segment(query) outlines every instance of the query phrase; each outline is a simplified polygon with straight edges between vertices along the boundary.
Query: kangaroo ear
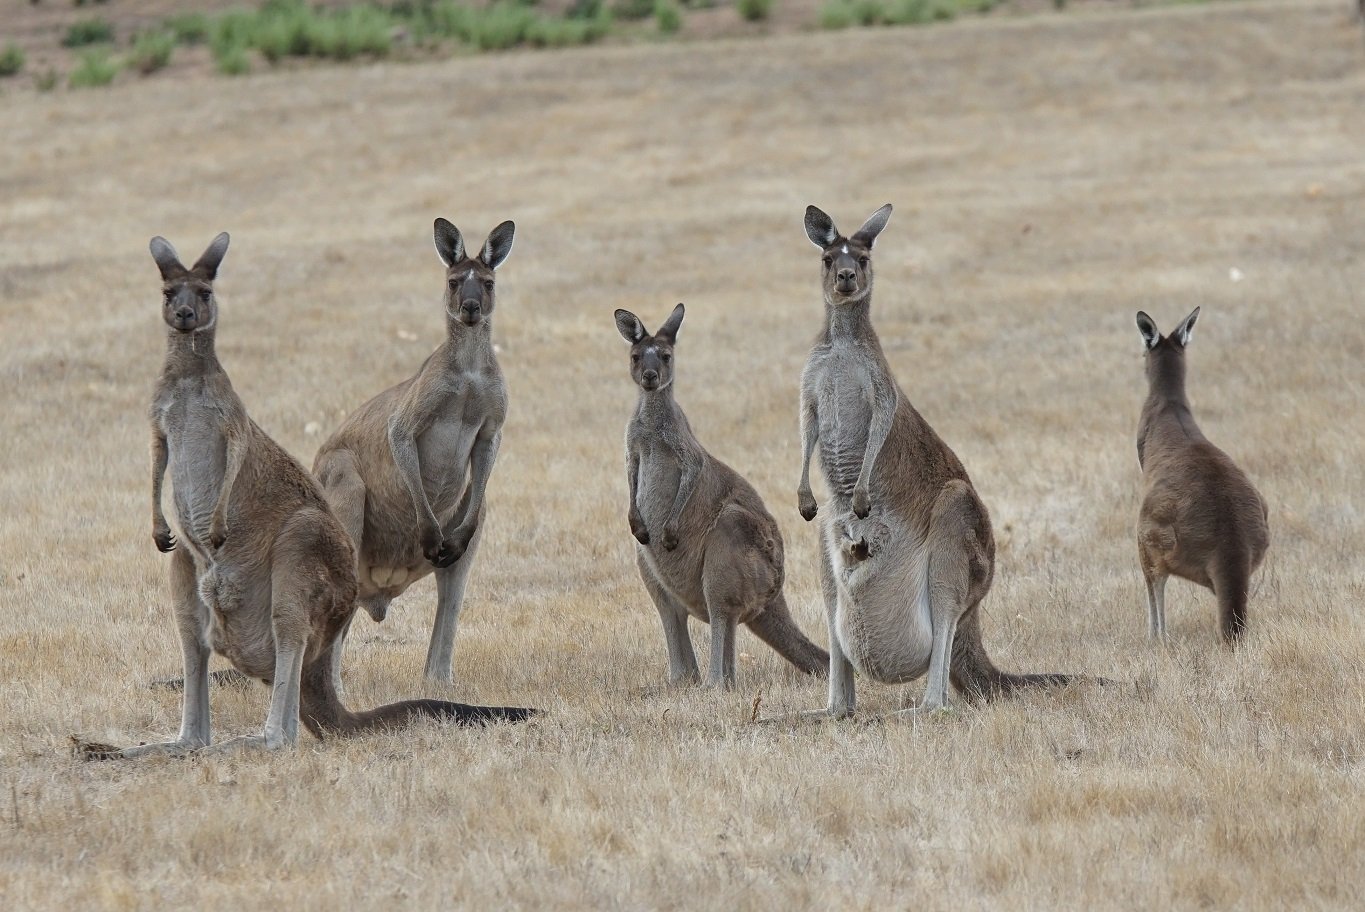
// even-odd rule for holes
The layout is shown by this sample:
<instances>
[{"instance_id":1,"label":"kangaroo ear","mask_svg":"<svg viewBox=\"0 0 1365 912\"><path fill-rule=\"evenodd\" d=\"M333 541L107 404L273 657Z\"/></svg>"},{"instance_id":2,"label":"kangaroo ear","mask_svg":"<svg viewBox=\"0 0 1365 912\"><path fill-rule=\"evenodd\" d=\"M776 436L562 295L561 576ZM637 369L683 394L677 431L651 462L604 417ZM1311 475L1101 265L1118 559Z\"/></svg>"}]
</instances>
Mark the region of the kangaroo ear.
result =
<instances>
[{"instance_id":1,"label":"kangaroo ear","mask_svg":"<svg viewBox=\"0 0 1365 912\"><path fill-rule=\"evenodd\" d=\"M1153 320L1144 311L1138 311L1136 317L1137 326L1144 340L1146 349L1150 350L1157 345L1161 337L1157 327Z\"/></svg>"},{"instance_id":2,"label":"kangaroo ear","mask_svg":"<svg viewBox=\"0 0 1365 912\"><path fill-rule=\"evenodd\" d=\"M838 236L838 232L831 218L824 212L813 205L808 205L805 214L804 223L807 236L814 245L823 249L833 244Z\"/></svg>"},{"instance_id":3,"label":"kangaroo ear","mask_svg":"<svg viewBox=\"0 0 1365 912\"><path fill-rule=\"evenodd\" d=\"M659 338L663 338L670 342L674 342L685 314L685 306L680 302L674 309L668 318L655 335Z\"/></svg>"},{"instance_id":4,"label":"kangaroo ear","mask_svg":"<svg viewBox=\"0 0 1365 912\"><path fill-rule=\"evenodd\" d=\"M514 222L508 220L500 224L491 232L486 241L481 254L482 261L491 268L495 269L500 266L510 253L513 245L515 228Z\"/></svg>"},{"instance_id":5,"label":"kangaroo ear","mask_svg":"<svg viewBox=\"0 0 1365 912\"><path fill-rule=\"evenodd\" d=\"M438 217L434 223L434 241L436 249L442 261L448 268L465 259L465 248L463 239L458 229L446 219Z\"/></svg>"},{"instance_id":6,"label":"kangaroo ear","mask_svg":"<svg viewBox=\"0 0 1365 912\"><path fill-rule=\"evenodd\" d=\"M149 248L152 256L158 267L164 281L187 272L173 246L167 240L160 236L151 238Z\"/></svg>"},{"instance_id":7,"label":"kangaroo ear","mask_svg":"<svg viewBox=\"0 0 1365 912\"><path fill-rule=\"evenodd\" d=\"M892 213L892 205L888 202L872 214L856 233L850 239L863 244L870 248L873 247L876 239L886 226Z\"/></svg>"},{"instance_id":8,"label":"kangaroo ear","mask_svg":"<svg viewBox=\"0 0 1365 912\"><path fill-rule=\"evenodd\" d=\"M230 238L228 232L222 232L213 240L193 266L191 271L196 273L211 281L215 279L220 265L228 249Z\"/></svg>"},{"instance_id":9,"label":"kangaroo ear","mask_svg":"<svg viewBox=\"0 0 1365 912\"><path fill-rule=\"evenodd\" d=\"M1196 307L1182 322L1176 329L1173 334L1179 342L1182 347L1187 346L1190 340L1194 326L1200 312L1200 308Z\"/></svg>"},{"instance_id":10,"label":"kangaroo ear","mask_svg":"<svg viewBox=\"0 0 1365 912\"><path fill-rule=\"evenodd\" d=\"M633 345L641 340L646 334L643 324L633 313L623 309L616 309L615 314L615 320L618 330L624 339Z\"/></svg>"}]
</instances>

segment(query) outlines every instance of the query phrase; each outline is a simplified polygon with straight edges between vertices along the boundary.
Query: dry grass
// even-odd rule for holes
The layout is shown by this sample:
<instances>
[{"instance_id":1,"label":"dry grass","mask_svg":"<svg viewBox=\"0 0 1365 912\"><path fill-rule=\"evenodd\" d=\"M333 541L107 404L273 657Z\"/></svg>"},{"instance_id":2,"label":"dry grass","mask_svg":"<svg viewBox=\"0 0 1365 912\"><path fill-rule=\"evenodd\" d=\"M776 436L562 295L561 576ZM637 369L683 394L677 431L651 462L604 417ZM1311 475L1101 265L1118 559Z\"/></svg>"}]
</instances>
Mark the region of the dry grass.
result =
<instances>
[{"instance_id":1,"label":"dry grass","mask_svg":"<svg viewBox=\"0 0 1365 912\"><path fill-rule=\"evenodd\" d=\"M1365 879L1365 662L1361 423L1365 67L1358 36L1341 6L1308 1L660 48L635 47L118 87L106 93L14 97L0 111L0 388L0 891L7 907L220 907L423 906L613 908L918 908L1349 907ZM542 705L551 711L532 725L471 732L430 727L338 744L307 740L285 757L81 765L65 754L71 732L125 743L175 732L179 700L144 683L179 666L161 557L150 544L145 407L163 343L148 236L163 232L191 257L221 228L235 233L223 273L220 353L252 415L305 463L344 411L411 371L439 337L440 270L428 234L438 213L475 235L510 216L521 226L496 322L514 406L490 492L491 520L457 644L455 697ZM811 529L797 517L796 379L821 312L800 210L814 200L849 225L888 199L899 207L879 247L878 327L903 386L966 462L995 518L1002 554L984 625L987 645L1006 668L1092 671L1130 684L1035 695L915 726L867 721L792 730L747 724L755 694L769 713L820 705L823 686L795 678L747 632L738 693L662 692L663 637L631 561L620 437L634 395L611 309L629 305L652 323L685 299L678 394L703 442L754 480L788 534L790 599L804 627L823 642ZM1135 309L1166 325L1204 304L1190 369L1196 410L1210 436L1239 458L1271 503L1273 544L1241 651L1216 645L1212 596L1179 582L1169 589L1173 646L1149 647L1132 537L1138 487L1132 435L1143 387ZM400 601L382 627L358 620L347 677L355 705L416 693L435 594L428 581ZM258 730L266 695L262 689L214 693L218 735ZM864 684L866 717L898 705L900 690Z\"/></svg>"}]
</instances>

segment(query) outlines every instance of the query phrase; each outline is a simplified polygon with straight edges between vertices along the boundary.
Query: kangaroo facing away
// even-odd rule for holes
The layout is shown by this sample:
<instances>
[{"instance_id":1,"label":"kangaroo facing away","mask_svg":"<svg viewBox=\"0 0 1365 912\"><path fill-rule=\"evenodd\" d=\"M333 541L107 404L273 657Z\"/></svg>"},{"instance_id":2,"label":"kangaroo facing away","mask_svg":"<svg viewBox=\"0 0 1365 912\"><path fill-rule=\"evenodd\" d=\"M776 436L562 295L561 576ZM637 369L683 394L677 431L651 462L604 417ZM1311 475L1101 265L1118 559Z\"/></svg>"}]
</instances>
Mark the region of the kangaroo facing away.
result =
<instances>
[{"instance_id":1,"label":"kangaroo facing away","mask_svg":"<svg viewBox=\"0 0 1365 912\"><path fill-rule=\"evenodd\" d=\"M641 393L626 432L629 527L637 542L637 567L661 618L668 652L670 685L698 680L698 667L687 629L689 615L711 625L710 686L730 688L735 684L735 627L742 622L802 672L820 675L828 665L829 655L806 638L795 625L784 598L784 550L779 528L753 487L733 469L709 454L695 437L673 391L675 342L685 311L680 303L655 335L648 334L639 319L627 310L615 311L616 327L630 345L630 372Z\"/></svg>"},{"instance_id":2,"label":"kangaroo facing away","mask_svg":"<svg viewBox=\"0 0 1365 912\"><path fill-rule=\"evenodd\" d=\"M375 621L382 621L392 600L435 569L438 606L425 665L425 677L438 683L451 681L454 640L468 575L477 552L485 517L485 490L498 454L508 404L503 376L494 354L490 323L495 304L495 271L510 254L516 226L507 220L493 230L480 250L469 256L459 230L442 217L434 222L435 247L446 269L445 312L447 337L412 377L380 393L356 410L318 451L313 468L334 511L355 544L360 602ZM338 687L342 646L334 652Z\"/></svg>"},{"instance_id":3,"label":"kangaroo facing away","mask_svg":"<svg viewBox=\"0 0 1365 912\"><path fill-rule=\"evenodd\" d=\"M530 709L471 706L434 700L408 700L357 714L340 703L331 675L332 653L356 606L353 547L313 477L251 420L214 352L217 306L212 285L230 240L220 233L192 268L184 267L169 242L158 236L149 245L163 280L163 318L168 327L166 360L151 404L153 541L161 552L172 552L170 581L184 661L184 690L181 731L175 741L121 748L78 741L81 753L88 759L131 758L154 754L183 754L210 746L208 660L210 648L227 657L241 673L272 685L264 734L221 742L215 751L251 747L276 750L295 744L300 720L315 736L344 735L402 724L419 715L468 723L527 719ZM169 468L180 535L173 535L162 510L163 477Z\"/></svg>"},{"instance_id":4,"label":"kangaroo facing away","mask_svg":"<svg viewBox=\"0 0 1365 912\"><path fill-rule=\"evenodd\" d=\"M1267 506L1248 478L1226 454L1206 439L1195 422L1186 394L1185 353L1200 311L1198 307L1168 336L1162 337L1149 315L1138 311L1136 321L1146 346L1145 365L1149 391L1138 426L1137 449L1145 490L1140 510L1137 537L1139 562L1146 586L1150 638L1165 637L1164 587L1171 574L1213 590L1218 603L1221 637L1233 645L1245 630L1250 576L1259 568L1269 544Z\"/></svg>"},{"instance_id":5,"label":"kangaroo facing away","mask_svg":"<svg viewBox=\"0 0 1365 912\"><path fill-rule=\"evenodd\" d=\"M825 323L804 367L801 386L802 470L798 493L800 514L809 521L818 513L809 478L811 458L818 444L821 467L831 495L824 514L821 572L830 635L829 716L845 718L855 710L854 670L881 683L905 683L929 673L922 709L933 710L947 706L949 679L967 700L988 699L1028 686L1066 683L1071 676L1059 674L1013 675L995 668L981 640L979 607L992 583L995 551L989 517L960 461L915 409L896 383L871 322L872 248L893 210L887 203L850 237L841 235L828 215L811 205L805 213L807 237L821 249Z\"/></svg>"}]
</instances>

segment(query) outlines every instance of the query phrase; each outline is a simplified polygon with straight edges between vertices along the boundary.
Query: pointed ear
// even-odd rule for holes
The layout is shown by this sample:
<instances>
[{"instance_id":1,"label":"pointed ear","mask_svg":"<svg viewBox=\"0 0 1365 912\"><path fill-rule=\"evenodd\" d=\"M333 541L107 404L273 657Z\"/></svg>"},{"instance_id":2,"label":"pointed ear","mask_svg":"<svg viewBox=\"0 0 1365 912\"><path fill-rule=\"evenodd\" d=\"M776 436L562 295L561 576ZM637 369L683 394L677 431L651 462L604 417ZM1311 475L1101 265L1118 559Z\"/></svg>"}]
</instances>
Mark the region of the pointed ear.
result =
<instances>
[{"instance_id":1,"label":"pointed ear","mask_svg":"<svg viewBox=\"0 0 1365 912\"><path fill-rule=\"evenodd\" d=\"M187 271L181 262L176 251L168 241L159 235L150 239L149 248L152 256L158 267L163 280L168 280Z\"/></svg>"},{"instance_id":2,"label":"pointed ear","mask_svg":"<svg viewBox=\"0 0 1365 912\"><path fill-rule=\"evenodd\" d=\"M515 226L513 222L509 220L498 225L489 235L481 253L481 259L488 266L494 269L498 268L510 253L513 245Z\"/></svg>"},{"instance_id":3,"label":"pointed ear","mask_svg":"<svg viewBox=\"0 0 1365 912\"><path fill-rule=\"evenodd\" d=\"M205 251L192 267L192 271L211 281L215 279L220 265L229 245L230 238L228 232L222 232L213 240Z\"/></svg>"},{"instance_id":4,"label":"pointed ear","mask_svg":"<svg viewBox=\"0 0 1365 912\"><path fill-rule=\"evenodd\" d=\"M1152 319L1144 311L1138 311L1136 317L1137 325L1142 336L1147 350L1154 348L1161 338L1158 328Z\"/></svg>"},{"instance_id":5,"label":"pointed ear","mask_svg":"<svg viewBox=\"0 0 1365 912\"><path fill-rule=\"evenodd\" d=\"M643 325L633 313L623 309L616 309L615 314L615 320L618 330L624 339L633 345L641 340L646 334Z\"/></svg>"},{"instance_id":6,"label":"pointed ear","mask_svg":"<svg viewBox=\"0 0 1365 912\"><path fill-rule=\"evenodd\" d=\"M685 306L680 302L674 309L668 318L655 335L659 338L663 338L670 342L676 341L676 336L685 315Z\"/></svg>"},{"instance_id":7,"label":"pointed ear","mask_svg":"<svg viewBox=\"0 0 1365 912\"><path fill-rule=\"evenodd\" d=\"M804 222L807 236L814 245L823 249L833 244L838 236L838 232L831 218L825 213L814 205L808 205L805 214Z\"/></svg>"},{"instance_id":8,"label":"pointed ear","mask_svg":"<svg viewBox=\"0 0 1365 912\"><path fill-rule=\"evenodd\" d=\"M874 246L875 240L886 226L892 213L892 205L887 203L872 214L851 239L870 248Z\"/></svg>"},{"instance_id":9,"label":"pointed ear","mask_svg":"<svg viewBox=\"0 0 1365 912\"><path fill-rule=\"evenodd\" d=\"M436 249L442 261L448 268L465 259L465 249L463 239L458 229L448 220L437 217L434 223L434 241Z\"/></svg>"},{"instance_id":10,"label":"pointed ear","mask_svg":"<svg viewBox=\"0 0 1365 912\"><path fill-rule=\"evenodd\" d=\"M1179 342L1182 347L1186 347L1190 340L1194 326L1200 312L1200 308L1196 307L1177 327L1173 333L1173 335Z\"/></svg>"}]
</instances>

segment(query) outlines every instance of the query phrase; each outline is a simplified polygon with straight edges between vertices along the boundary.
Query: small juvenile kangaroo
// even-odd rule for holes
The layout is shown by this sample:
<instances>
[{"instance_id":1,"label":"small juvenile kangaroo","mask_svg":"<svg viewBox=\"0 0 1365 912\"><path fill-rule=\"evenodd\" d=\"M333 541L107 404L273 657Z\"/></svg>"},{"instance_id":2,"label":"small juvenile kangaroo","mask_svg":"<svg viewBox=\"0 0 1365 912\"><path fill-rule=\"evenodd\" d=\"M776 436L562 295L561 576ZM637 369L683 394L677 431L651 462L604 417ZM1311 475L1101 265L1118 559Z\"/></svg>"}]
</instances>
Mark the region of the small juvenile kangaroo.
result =
<instances>
[{"instance_id":1,"label":"small juvenile kangaroo","mask_svg":"<svg viewBox=\"0 0 1365 912\"><path fill-rule=\"evenodd\" d=\"M480 541L485 515L485 490L498 453L508 403L504 379L494 353L490 324L495 305L495 271L511 253L516 226L509 220L497 226L474 256L468 256L459 230L443 217L434 220L435 247L446 269L444 303L447 337L412 377L380 393L356 410L318 451L313 469L334 511L355 544L360 602L375 621L382 621L392 600L435 569L438 606L425 666L425 677L438 683L451 681L453 646L466 583ZM338 682L341 644L334 653Z\"/></svg>"},{"instance_id":2,"label":"small juvenile kangaroo","mask_svg":"<svg viewBox=\"0 0 1365 912\"><path fill-rule=\"evenodd\" d=\"M1200 310L1197 306L1169 336L1162 337L1149 315L1139 311L1135 317L1146 347L1145 365L1149 391L1138 426L1137 449L1145 487L1137 531L1139 562L1146 586L1150 638L1165 637L1164 586L1172 574L1213 590L1218 602L1221 637L1233 646L1245 630L1250 577L1262 563L1269 541L1267 505L1248 478L1225 453L1207 440L1195 422L1186 394L1185 354Z\"/></svg>"},{"instance_id":3,"label":"small juvenile kangaroo","mask_svg":"<svg viewBox=\"0 0 1365 912\"><path fill-rule=\"evenodd\" d=\"M212 286L230 239L222 232L189 270L166 239L154 237L149 246L163 281L163 318L167 326L167 354L152 404L152 537L160 552L173 552L170 579L184 662L184 691L181 732L175 741L121 748L78 741L87 759L132 758L154 754L183 754L210 746L208 660L210 648L227 657L241 673L271 684L271 700L263 734L216 744L216 751L251 747L278 750L295 744L300 720L315 736L344 735L402 724L419 715L470 723L528 718L528 709L472 706L434 700L408 700L360 713L350 712L338 699L331 674L332 654L355 609L354 555L351 543L312 476L251 420L214 352L217 306ZM162 510L163 477L169 468L180 535L173 535Z\"/></svg>"},{"instance_id":4,"label":"small juvenile kangaroo","mask_svg":"<svg viewBox=\"0 0 1365 912\"><path fill-rule=\"evenodd\" d=\"M994 545L989 517L960 461L913 407L895 381L871 322L872 246L892 215L889 203L875 212L851 238L841 235L828 215L811 205L804 214L807 237L821 250L825 324L804 367L801 386L802 470L798 491L799 511L809 522L818 513L809 478L811 457L819 444L821 467L831 494L823 527L822 580L830 636L829 715L841 719L855 711L854 670L882 683L905 683L929 673L922 709L933 710L947 706L949 679L967 700L988 699L1026 686L1066 683L1071 676L1059 674L1010 675L996 669L981 641L979 607L993 581Z\"/></svg>"},{"instance_id":5,"label":"small juvenile kangaroo","mask_svg":"<svg viewBox=\"0 0 1365 912\"><path fill-rule=\"evenodd\" d=\"M822 674L830 659L827 653L808 640L795 625L784 598L784 550L779 528L753 487L729 466L711 456L694 436L673 391L675 342L685 311L680 303L655 335L648 334L639 319L627 310L615 310L616 327L630 345L630 373L640 390L637 406L627 427L626 444L630 531L637 541L637 562L641 577L660 614L668 652L670 684L696 681L700 674L687 629L689 615L711 625L711 654L707 685L726 688L735 686L735 627L741 622L805 674Z\"/></svg>"}]
</instances>

